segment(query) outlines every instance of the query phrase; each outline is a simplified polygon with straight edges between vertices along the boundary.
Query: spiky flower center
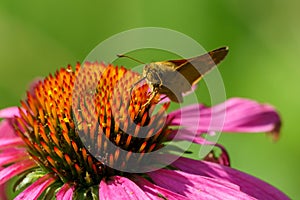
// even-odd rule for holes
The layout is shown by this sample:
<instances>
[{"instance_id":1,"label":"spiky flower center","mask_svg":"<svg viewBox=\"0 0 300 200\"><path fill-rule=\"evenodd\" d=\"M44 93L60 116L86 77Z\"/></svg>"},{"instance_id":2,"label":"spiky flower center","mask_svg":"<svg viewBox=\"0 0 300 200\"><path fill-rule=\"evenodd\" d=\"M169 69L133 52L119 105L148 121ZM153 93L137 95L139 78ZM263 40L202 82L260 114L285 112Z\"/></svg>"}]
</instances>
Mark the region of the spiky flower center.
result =
<instances>
[{"instance_id":1,"label":"spiky flower center","mask_svg":"<svg viewBox=\"0 0 300 200\"><path fill-rule=\"evenodd\" d=\"M164 123L164 111L168 108L167 104L161 107L156 113L152 114L154 102L147 103L149 97L148 86L144 85L137 87L132 86L140 79L139 75L124 68L95 63L85 63L82 68L78 63L74 72L70 66L57 71L54 76L50 75L36 85L31 92L28 92L26 100L22 101L20 111L22 117L16 117L15 127L17 132L23 139L27 145L30 156L42 167L48 172L54 172L64 182L74 183L75 185L88 186L99 184L100 180L106 177L122 173L122 169L127 169L130 163L142 160L144 154L160 149L165 138L170 131Z\"/></svg>"}]
</instances>

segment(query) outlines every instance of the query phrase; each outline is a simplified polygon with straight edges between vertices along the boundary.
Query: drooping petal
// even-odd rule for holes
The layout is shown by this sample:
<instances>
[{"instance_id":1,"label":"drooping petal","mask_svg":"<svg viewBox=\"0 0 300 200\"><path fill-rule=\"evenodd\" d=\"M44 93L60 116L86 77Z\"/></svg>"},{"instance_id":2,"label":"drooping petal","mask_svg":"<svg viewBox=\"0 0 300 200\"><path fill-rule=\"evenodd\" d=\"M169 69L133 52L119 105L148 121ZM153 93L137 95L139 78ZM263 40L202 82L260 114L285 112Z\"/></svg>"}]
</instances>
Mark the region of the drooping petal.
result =
<instances>
[{"instance_id":1,"label":"drooping petal","mask_svg":"<svg viewBox=\"0 0 300 200\"><path fill-rule=\"evenodd\" d=\"M184 126L185 128L197 131L198 133L219 131L226 132L273 132L274 139L277 139L279 132L281 121L279 116L275 109L269 105L264 104L260 104L254 101L246 99L238 98L232 98L221 104L211 107L205 107L201 104L197 105L192 105L170 113L168 117L170 121L171 125L177 125ZM195 123L195 119L197 119L200 117L199 123ZM196 109L200 109L200 112L192 112ZM185 117L183 122L181 119L183 115Z\"/></svg>"},{"instance_id":2,"label":"drooping petal","mask_svg":"<svg viewBox=\"0 0 300 200\"><path fill-rule=\"evenodd\" d=\"M5 185L0 185L0 199L3 200L7 200L6 191Z\"/></svg>"},{"instance_id":3,"label":"drooping petal","mask_svg":"<svg viewBox=\"0 0 300 200\"><path fill-rule=\"evenodd\" d=\"M167 189L185 196L191 199L222 199L255 199L250 196L244 193L239 190L239 186L223 180L210 178L208 177L191 174L180 171L174 170L170 170L163 169L148 173L152 180L158 185Z\"/></svg>"},{"instance_id":4,"label":"drooping petal","mask_svg":"<svg viewBox=\"0 0 300 200\"><path fill-rule=\"evenodd\" d=\"M34 161L30 160L25 160L27 161L21 161L12 165L9 166L5 168L0 171L0 185L4 183L8 180L17 175L37 165L36 164Z\"/></svg>"},{"instance_id":5,"label":"drooping petal","mask_svg":"<svg viewBox=\"0 0 300 200\"><path fill-rule=\"evenodd\" d=\"M213 178L230 182L240 186L240 190L249 195L254 197L258 199L271 200L288 200L289 198L283 193L274 187L263 181L259 179L247 174L231 168L213 163L204 161L198 161L182 157L175 161L172 165L179 169L189 173L205 176L211 177Z\"/></svg>"},{"instance_id":6,"label":"drooping petal","mask_svg":"<svg viewBox=\"0 0 300 200\"><path fill-rule=\"evenodd\" d=\"M72 200L73 198L73 194L74 188L69 188L66 192L64 196L64 199L63 200L67 199L65 200L69 199Z\"/></svg>"},{"instance_id":7,"label":"drooping petal","mask_svg":"<svg viewBox=\"0 0 300 200\"><path fill-rule=\"evenodd\" d=\"M183 200L188 199L188 198L179 194L178 194L166 189L154 184L147 180L138 176L135 176L134 178L134 182L147 194L150 198L155 200L155 199L159 200L163 199L174 200L179 200L177 199Z\"/></svg>"},{"instance_id":8,"label":"drooping petal","mask_svg":"<svg viewBox=\"0 0 300 200\"><path fill-rule=\"evenodd\" d=\"M25 159L29 159L29 157L26 152L25 149L9 149L2 152L0 152L0 166L3 166L8 164L17 162Z\"/></svg>"},{"instance_id":9,"label":"drooping petal","mask_svg":"<svg viewBox=\"0 0 300 200\"><path fill-rule=\"evenodd\" d=\"M19 108L17 107L10 107L0 110L0 118L15 118L13 117L18 116L20 115L19 112Z\"/></svg>"},{"instance_id":10,"label":"drooping petal","mask_svg":"<svg viewBox=\"0 0 300 200\"><path fill-rule=\"evenodd\" d=\"M218 156L216 156L213 150L209 153L203 158L205 160L227 166L230 166L230 160L229 155L225 147L222 145L218 143L216 143L215 146L219 148L220 148L221 152Z\"/></svg>"},{"instance_id":11,"label":"drooping petal","mask_svg":"<svg viewBox=\"0 0 300 200\"><path fill-rule=\"evenodd\" d=\"M23 199L30 200L35 200L43 193L45 189L56 181L57 180L50 175L51 174L46 174L46 175L42 177L36 181L19 194L15 199L16 200L25 200Z\"/></svg>"},{"instance_id":12,"label":"drooping petal","mask_svg":"<svg viewBox=\"0 0 300 200\"><path fill-rule=\"evenodd\" d=\"M230 162L229 155L226 149L222 145L215 142L210 141L201 136L198 136L191 132L191 130L186 129L182 128L184 129L176 130L176 129L171 132L169 136L168 140L178 140L176 141L184 140L192 142L197 144L204 145L209 145L218 147L221 151L221 153L218 160L216 160L218 163L223 165L230 166Z\"/></svg>"},{"instance_id":13,"label":"drooping petal","mask_svg":"<svg viewBox=\"0 0 300 200\"><path fill-rule=\"evenodd\" d=\"M4 119L4 120L0 122L0 139L3 138L19 137L16 135L18 134L16 134L14 129L8 119Z\"/></svg>"},{"instance_id":14,"label":"drooping petal","mask_svg":"<svg viewBox=\"0 0 300 200\"><path fill-rule=\"evenodd\" d=\"M134 182L124 177L119 176L115 176L113 177L112 177L107 180L102 180L100 184L99 191L99 198L102 200L109 200L113 197L116 200L127 200L125 199L132 200L145 200L150 199Z\"/></svg>"},{"instance_id":15,"label":"drooping petal","mask_svg":"<svg viewBox=\"0 0 300 200\"><path fill-rule=\"evenodd\" d=\"M6 193L6 184L0 184L0 199L3 200L7 200L8 199ZM1 166L0 168L0 172L2 170Z\"/></svg>"},{"instance_id":16,"label":"drooping petal","mask_svg":"<svg viewBox=\"0 0 300 200\"><path fill-rule=\"evenodd\" d=\"M56 199L59 200L72 200L73 196L73 192L74 188L72 186L71 188L69 184L64 184L61 188L56 195Z\"/></svg>"},{"instance_id":17,"label":"drooping petal","mask_svg":"<svg viewBox=\"0 0 300 200\"><path fill-rule=\"evenodd\" d=\"M12 137L14 138L10 138L4 139L6 138L0 138L0 149L12 148L19 147L23 147L24 145L24 143L22 139L17 137Z\"/></svg>"}]
</instances>

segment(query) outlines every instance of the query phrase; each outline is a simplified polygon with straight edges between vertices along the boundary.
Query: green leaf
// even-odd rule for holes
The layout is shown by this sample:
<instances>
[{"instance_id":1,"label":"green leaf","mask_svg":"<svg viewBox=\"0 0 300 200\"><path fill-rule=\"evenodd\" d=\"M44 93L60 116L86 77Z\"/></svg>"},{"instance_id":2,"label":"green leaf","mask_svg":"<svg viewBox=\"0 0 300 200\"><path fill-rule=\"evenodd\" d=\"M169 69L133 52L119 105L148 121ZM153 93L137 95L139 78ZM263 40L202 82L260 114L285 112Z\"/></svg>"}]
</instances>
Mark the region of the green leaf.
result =
<instances>
[{"instance_id":1,"label":"green leaf","mask_svg":"<svg viewBox=\"0 0 300 200\"><path fill-rule=\"evenodd\" d=\"M23 190L31 184L35 182L36 180L45 175L45 172L40 170L34 169L34 171L31 171L31 170L24 173L16 182L13 187L13 190L16 191Z\"/></svg>"}]
</instances>

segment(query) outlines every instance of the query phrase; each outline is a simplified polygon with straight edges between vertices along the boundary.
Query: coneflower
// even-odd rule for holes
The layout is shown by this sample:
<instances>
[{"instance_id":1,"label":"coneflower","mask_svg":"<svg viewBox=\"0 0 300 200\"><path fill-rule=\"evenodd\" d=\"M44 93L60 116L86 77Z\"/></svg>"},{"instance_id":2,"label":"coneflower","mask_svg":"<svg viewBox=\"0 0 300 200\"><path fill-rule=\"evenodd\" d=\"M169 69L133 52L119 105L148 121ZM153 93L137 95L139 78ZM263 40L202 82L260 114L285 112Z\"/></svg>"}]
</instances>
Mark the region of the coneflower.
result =
<instances>
[{"instance_id":1,"label":"coneflower","mask_svg":"<svg viewBox=\"0 0 300 200\"><path fill-rule=\"evenodd\" d=\"M149 89L147 84L132 88L139 78L138 74L121 67L96 63L85 63L82 68L78 63L74 71L70 66L62 69L40 81L36 82L28 92L25 100L21 102L21 106L2 109L0 115L3 119L0 126L0 192L5 187L5 183L13 177L18 176L14 189L21 192L15 199L55 198L60 200L71 199L256 199L289 199L286 195L263 181L229 167L229 160L227 152L223 146L206 141L203 135L214 131L243 132L273 132L275 137L279 135L280 119L275 109L268 105L262 105L250 100L238 98L230 99L224 103L211 108L200 104L191 105L166 114L170 102L162 104L159 109L153 110L159 100L159 95L147 103L149 99ZM168 151L162 151L171 140L185 140L204 145L215 145L221 148L222 152L218 157L212 152L201 161L177 156ZM212 117L216 120L225 116L224 111L226 116L222 127L210 125ZM1 194L4 200L6 194Z\"/></svg>"}]
</instances>

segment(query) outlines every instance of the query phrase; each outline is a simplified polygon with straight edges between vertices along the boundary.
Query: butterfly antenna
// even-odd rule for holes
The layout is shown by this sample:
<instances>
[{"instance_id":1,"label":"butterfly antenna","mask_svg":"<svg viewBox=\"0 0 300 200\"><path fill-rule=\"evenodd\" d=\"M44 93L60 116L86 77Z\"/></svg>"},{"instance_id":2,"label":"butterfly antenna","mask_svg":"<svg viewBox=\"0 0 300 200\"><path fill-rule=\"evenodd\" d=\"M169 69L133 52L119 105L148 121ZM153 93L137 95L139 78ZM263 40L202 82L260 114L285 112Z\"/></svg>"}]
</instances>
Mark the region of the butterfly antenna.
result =
<instances>
[{"instance_id":1,"label":"butterfly antenna","mask_svg":"<svg viewBox=\"0 0 300 200\"><path fill-rule=\"evenodd\" d=\"M146 64L145 63L132 57L122 54L121 54L116 55L120 58L125 57L135 61L142 64Z\"/></svg>"}]
</instances>

